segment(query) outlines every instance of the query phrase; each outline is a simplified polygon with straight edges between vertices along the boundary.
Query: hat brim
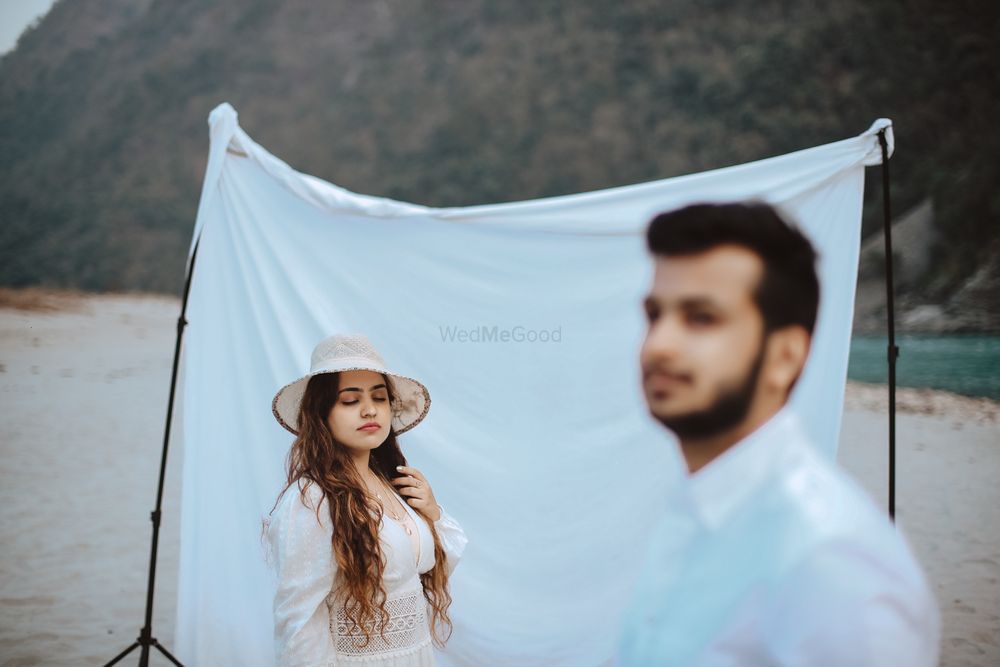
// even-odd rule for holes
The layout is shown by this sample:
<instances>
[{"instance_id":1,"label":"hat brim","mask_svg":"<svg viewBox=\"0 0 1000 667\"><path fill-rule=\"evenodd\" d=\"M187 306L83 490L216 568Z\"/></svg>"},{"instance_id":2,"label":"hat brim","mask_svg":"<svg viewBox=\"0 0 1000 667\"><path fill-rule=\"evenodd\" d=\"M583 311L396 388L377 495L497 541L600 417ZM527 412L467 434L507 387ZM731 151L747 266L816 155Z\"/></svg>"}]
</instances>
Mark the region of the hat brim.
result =
<instances>
[{"instance_id":1,"label":"hat brim","mask_svg":"<svg viewBox=\"0 0 1000 667\"><path fill-rule=\"evenodd\" d=\"M431 402L429 392L425 386L417 380L373 367L360 366L334 369L323 369L311 372L280 389L272 401L272 411L277 421L287 430L296 435L299 435L298 422L301 402L309 380L317 375L354 370L367 370L385 375L390 381L393 398L392 405L392 429L397 435L409 430L423 420L429 410Z\"/></svg>"}]
</instances>

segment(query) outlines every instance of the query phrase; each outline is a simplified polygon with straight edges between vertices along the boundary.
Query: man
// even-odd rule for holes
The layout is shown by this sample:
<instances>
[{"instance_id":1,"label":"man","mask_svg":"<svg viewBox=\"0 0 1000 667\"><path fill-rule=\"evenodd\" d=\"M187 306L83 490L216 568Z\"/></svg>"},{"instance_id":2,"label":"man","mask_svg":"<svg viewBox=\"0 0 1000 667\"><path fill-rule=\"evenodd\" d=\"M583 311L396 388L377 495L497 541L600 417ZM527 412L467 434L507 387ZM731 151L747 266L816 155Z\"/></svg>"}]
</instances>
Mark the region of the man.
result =
<instances>
[{"instance_id":1,"label":"man","mask_svg":"<svg viewBox=\"0 0 1000 667\"><path fill-rule=\"evenodd\" d=\"M808 240L765 204L693 205L653 219L646 237L656 264L652 285L645 306L649 327L640 353L644 390L651 414L677 436L689 473L669 516L652 537L648 561L627 619L618 657L622 665L825 665L843 667L937 665L939 617L929 588L907 545L886 517L847 475L817 452L791 411L785 405L808 356L819 298L814 251Z\"/></svg>"}]
</instances>

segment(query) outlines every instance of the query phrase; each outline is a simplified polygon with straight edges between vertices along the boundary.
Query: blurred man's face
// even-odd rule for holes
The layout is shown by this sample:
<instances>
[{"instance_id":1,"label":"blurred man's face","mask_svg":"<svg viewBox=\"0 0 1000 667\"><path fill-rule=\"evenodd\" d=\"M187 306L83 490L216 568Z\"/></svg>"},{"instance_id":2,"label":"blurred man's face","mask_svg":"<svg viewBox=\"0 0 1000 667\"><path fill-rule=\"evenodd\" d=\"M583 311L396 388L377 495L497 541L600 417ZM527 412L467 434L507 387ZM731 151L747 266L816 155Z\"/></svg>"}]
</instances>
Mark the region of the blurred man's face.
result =
<instances>
[{"instance_id":1,"label":"blurred man's face","mask_svg":"<svg viewBox=\"0 0 1000 667\"><path fill-rule=\"evenodd\" d=\"M762 316L753 298L753 292L761 280L764 268L761 259L750 250L734 245L724 245L699 254L677 257L656 257L652 286L645 302L648 330L640 355L645 395L652 415L683 439L708 437L732 429L745 419L758 389L758 381L764 360L764 329Z\"/></svg>"}]
</instances>

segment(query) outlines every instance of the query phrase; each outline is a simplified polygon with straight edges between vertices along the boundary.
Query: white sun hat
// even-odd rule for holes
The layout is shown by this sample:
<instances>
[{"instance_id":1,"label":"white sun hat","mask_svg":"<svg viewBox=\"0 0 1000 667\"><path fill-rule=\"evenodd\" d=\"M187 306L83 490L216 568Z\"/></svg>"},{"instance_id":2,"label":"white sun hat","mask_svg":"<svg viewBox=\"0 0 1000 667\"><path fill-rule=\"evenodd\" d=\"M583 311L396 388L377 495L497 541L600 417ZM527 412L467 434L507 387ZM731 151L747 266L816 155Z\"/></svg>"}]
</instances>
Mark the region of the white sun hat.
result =
<instances>
[{"instance_id":1,"label":"white sun hat","mask_svg":"<svg viewBox=\"0 0 1000 667\"><path fill-rule=\"evenodd\" d=\"M383 374L388 378L392 395L392 427L397 435L415 427L427 414L431 401L427 388L416 380L388 370L384 361L367 337L359 334L338 334L328 337L317 344L312 354L310 373L279 389L272 402L272 411L279 424L294 434L298 434L298 420L301 401L310 378L316 375L352 370L368 370Z\"/></svg>"}]
</instances>

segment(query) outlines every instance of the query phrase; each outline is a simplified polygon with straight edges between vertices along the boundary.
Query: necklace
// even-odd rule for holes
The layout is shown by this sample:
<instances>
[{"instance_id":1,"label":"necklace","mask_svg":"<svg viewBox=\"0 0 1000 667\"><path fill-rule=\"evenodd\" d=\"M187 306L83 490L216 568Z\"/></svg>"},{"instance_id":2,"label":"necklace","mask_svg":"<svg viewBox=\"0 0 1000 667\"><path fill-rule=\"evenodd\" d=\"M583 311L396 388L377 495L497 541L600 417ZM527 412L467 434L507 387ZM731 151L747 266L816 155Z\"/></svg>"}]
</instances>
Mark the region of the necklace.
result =
<instances>
[{"instance_id":1,"label":"necklace","mask_svg":"<svg viewBox=\"0 0 1000 667\"><path fill-rule=\"evenodd\" d=\"M409 524L411 520L411 518L404 508L403 515L402 517L396 515L392 508L391 504L384 499L381 494L376 491L375 494L380 503L389 515L402 526L407 534L412 536L413 532ZM379 485L383 488L385 488L385 484L379 477Z\"/></svg>"}]
</instances>

